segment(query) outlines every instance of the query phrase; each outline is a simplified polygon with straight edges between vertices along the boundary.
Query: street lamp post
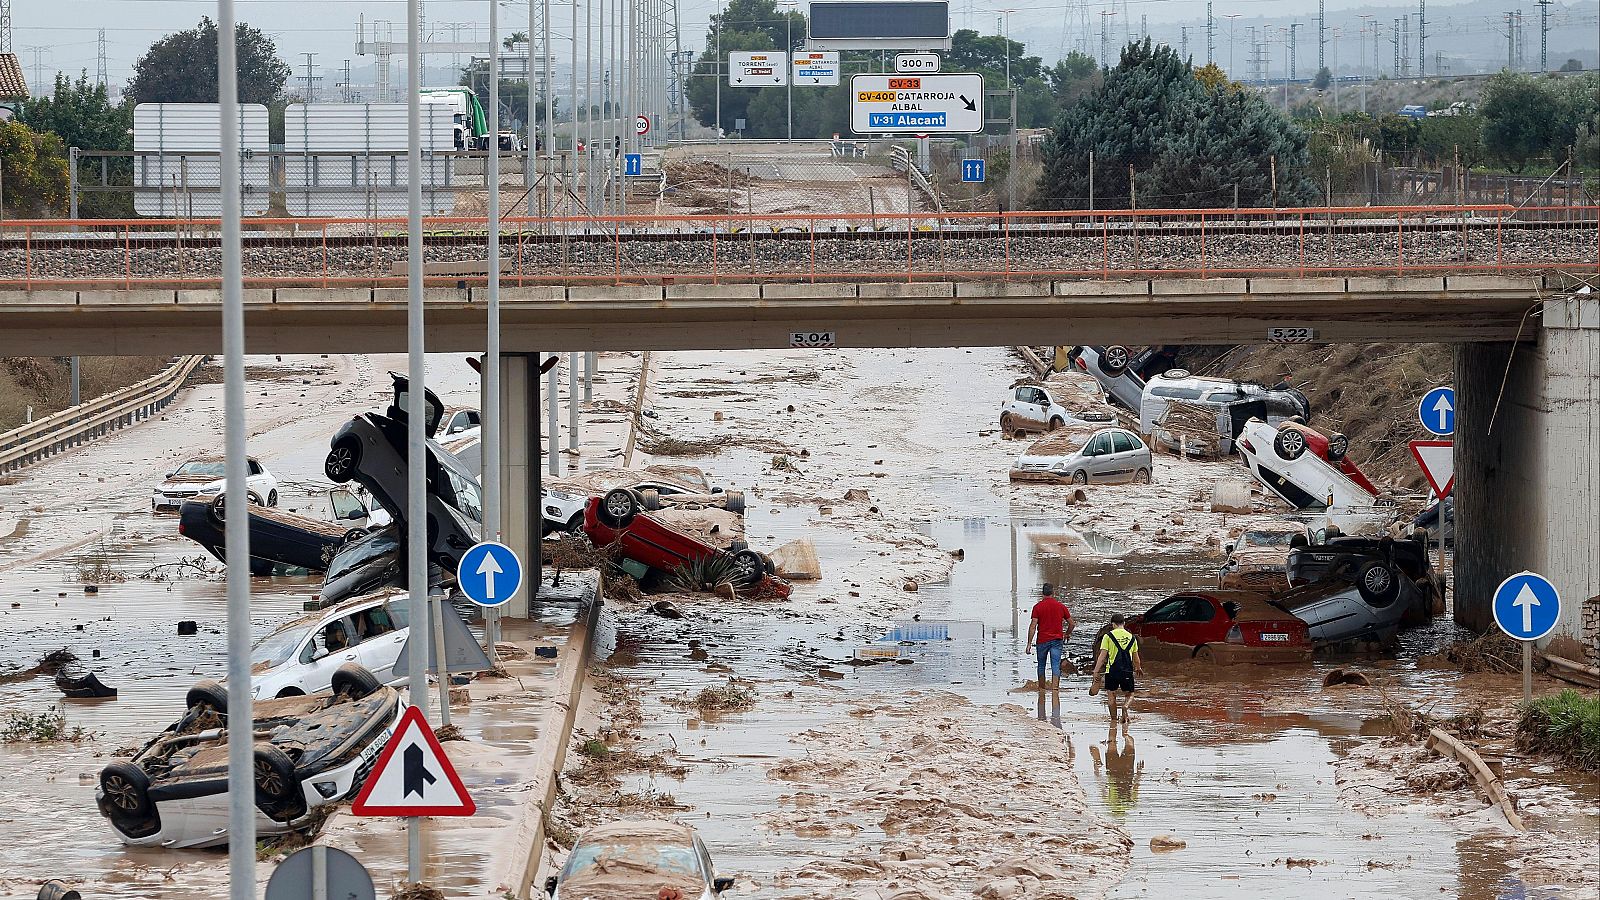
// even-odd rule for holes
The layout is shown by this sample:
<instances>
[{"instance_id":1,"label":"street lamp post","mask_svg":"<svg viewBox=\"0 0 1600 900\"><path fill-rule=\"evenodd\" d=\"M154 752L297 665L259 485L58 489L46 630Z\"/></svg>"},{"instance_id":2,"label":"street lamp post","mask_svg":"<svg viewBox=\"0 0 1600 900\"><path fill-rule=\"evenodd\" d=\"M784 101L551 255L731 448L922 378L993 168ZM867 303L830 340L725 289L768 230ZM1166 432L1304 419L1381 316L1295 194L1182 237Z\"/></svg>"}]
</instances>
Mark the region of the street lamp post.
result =
<instances>
[{"instance_id":1,"label":"street lamp post","mask_svg":"<svg viewBox=\"0 0 1600 900\"><path fill-rule=\"evenodd\" d=\"M1240 17L1240 14L1224 14L1229 21L1229 62L1228 73L1230 78L1236 77L1235 68L1235 59L1234 52L1236 19Z\"/></svg>"}]
</instances>

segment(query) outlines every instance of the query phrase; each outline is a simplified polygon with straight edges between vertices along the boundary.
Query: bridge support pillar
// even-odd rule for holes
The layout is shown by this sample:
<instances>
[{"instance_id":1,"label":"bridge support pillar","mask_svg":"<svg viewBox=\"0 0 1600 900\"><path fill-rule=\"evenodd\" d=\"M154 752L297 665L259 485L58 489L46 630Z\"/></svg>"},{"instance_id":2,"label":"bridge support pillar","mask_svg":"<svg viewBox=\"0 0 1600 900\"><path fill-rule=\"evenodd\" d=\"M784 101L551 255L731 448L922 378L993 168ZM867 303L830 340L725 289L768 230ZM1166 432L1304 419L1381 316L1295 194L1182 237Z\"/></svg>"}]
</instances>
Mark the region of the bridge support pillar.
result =
<instances>
[{"instance_id":1,"label":"bridge support pillar","mask_svg":"<svg viewBox=\"0 0 1600 900\"><path fill-rule=\"evenodd\" d=\"M507 605L504 614L516 618L528 618L530 611L533 588L541 583L541 561L542 513L540 507L541 472L540 397L537 354L503 354L499 363L501 367L501 539L523 562L525 570L524 587Z\"/></svg>"},{"instance_id":2,"label":"bridge support pillar","mask_svg":"<svg viewBox=\"0 0 1600 900\"><path fill-rule=\"evenodd\" d=\"M1458 403L1455 443L1455 617L1461 623L1479 632L1494 627L1490 606L1493 590L1505 577L1525 569L1541 572L1557 586L1563 598L1563 614L1550 641L1552 652L1596 664L1600 622L1600 296L1574 295L1545 302L1537 343L1458 344L1454 355Z\"/></svg>"}]
</instances>

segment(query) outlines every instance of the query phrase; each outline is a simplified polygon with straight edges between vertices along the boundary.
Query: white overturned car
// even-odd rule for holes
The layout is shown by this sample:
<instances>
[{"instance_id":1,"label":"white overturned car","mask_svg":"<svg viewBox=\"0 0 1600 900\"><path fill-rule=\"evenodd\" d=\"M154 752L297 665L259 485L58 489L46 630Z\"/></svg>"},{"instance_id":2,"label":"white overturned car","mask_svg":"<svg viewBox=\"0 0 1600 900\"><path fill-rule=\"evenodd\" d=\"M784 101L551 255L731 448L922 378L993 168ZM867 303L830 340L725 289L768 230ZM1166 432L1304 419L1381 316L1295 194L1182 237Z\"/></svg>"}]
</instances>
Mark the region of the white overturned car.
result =
<instances>
[{"instance_id":1,"label":"white overturned car","mask_svg":"<svg viewBox=\"0 0 1600 900\"><path fill-rule=\"evenodd\" d=\"M370 672L352 663L335 672L331 691L308 696L261 701L254 704L254 794L258 835L283 834L303 824L315 808L350 798L358 791L398 722L403 705L396 690L381 685ZM189 848L223 845L228 842L229 812L225 687L210 681L196 684L186 698L188 709L180 720L152 739L133 758L114 760L101 770L96 797L97 806L126 845Z\"/></svg>"},{"instance_id":2,"label":"white overturned car","mask_svg":"<svg viewBox=\"0 0 1600 900\"><path fill-rule=\"evenodd\" d=\"M1377 489L1344 454L1342 435L1325 435L1305 425L1287 421L1278 426L1252 418L1241 429L1237 445L1241 459L1258 482L1296 509L1353 512L1393 506L1393 502L1380 500Z\"/></svg>"}]
</instances>

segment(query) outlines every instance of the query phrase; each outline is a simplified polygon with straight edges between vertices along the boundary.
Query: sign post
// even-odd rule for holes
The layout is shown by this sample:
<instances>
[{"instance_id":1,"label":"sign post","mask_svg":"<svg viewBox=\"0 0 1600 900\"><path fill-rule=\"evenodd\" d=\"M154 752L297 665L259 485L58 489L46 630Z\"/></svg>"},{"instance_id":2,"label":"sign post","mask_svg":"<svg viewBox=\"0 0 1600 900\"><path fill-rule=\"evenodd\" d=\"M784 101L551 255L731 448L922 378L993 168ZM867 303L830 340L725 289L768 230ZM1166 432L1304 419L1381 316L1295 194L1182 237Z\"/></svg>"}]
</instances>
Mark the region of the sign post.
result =
<instances>
[{"instance_id":1,"label":"sign post","mask_svg":"<svg viewBox=\"0 0 1600 900\"><path fill-rule=\"evenodd\" d=\"M962 160L961 173L961 181L965 183L983 183L986 179L986 160L979 158L967 158Z\"/></svg>"},{"instance_id":2,"label":"sign post","mask_svg":"<svg viewBox=\"0 0 1600 900\"><path fill-rule=\"evenodd\" d=\"M1438 562L1437 569L1441 578L1445 578L1445 534L1446 516L1445 499L1453 493L1454 472L1453 441L1411 441L1408 447L1423 473L1437 501L1438 522Z\"/></svg>"},{"instance_id":3,"label":"sign post","mask_svg":"<svg viewBox=\"0 0 1600 900\"><path fill-rule=\"evenodd\" d=\"M983 131L983 75L972 73L921 75L859 74L852 76L850 96L850 119L852 131L862 134L928 133L933 134L974 134Z\"/></svg>"},{"instance_id":4,"label":"sign post","mask_svg":"<svg viewBox=\"0 0 1600 900\"><path fill-rule=\"evenodd\" d=\"M1453 434L1455 422L1455 390L1449 386L1442 386L1429 391L1423 396L1418 406L1418 418L1423 427L1431 433L1440 436L1449 436Z\"/></svg>"},{"instance_id":5,"label":"sign post","mask_svg":"<svg viewBox=\"0 0 1600 900\"><path fill-rule=\"evenodd\" d=\"M396 816L412 818L427 816L473 816L476 806L418 706L409 706L402 715L395 732L386 745L352 805L351 813L358 816Z\"/></svg>"},{"instance_id":6,"label":"sign post","mask_svg":"<svg viewBox=\"0 0 1600 900\"><path fill-rule=\"evenodd\" d=\"M1523 571L1507 578L1497 588L1493 596L1492 608L1496 624L1510 637L1523 643L1523 695L1525 703L1532 700L1532 649L1534 643L1548 635L1554 628L1560 614L1560 595L1552 583L1541 575L1528 571Z\"/></svg>"},{"instance_id":7,"label":"sign post","mask_svg":"<svg viewBox=\"0 0 1600 900\"><path fill-rule=\"evenodd\" d=\"M1442 578L1444 573L1445 510L1444 499L1448 495L1453 484L1453 450L1448 442L1412 442L1412 451L1433 486L1438 499L1439 557L1439 570ZM1419 401L1417 413L1420 424L1429 432L1440 437L1451 437L1455 429L1456 397L1453 386L1444 385L1430 390ZM1429 471L1440 472L1439 463L1448 460L1449 474L1436 483ZM1433 463L1424 462L1426 447L1443 447L1442 458L1438 450L1433 451ZM1419 452L1419 444L1425 449Z\"/></svg>"}]
</instances>

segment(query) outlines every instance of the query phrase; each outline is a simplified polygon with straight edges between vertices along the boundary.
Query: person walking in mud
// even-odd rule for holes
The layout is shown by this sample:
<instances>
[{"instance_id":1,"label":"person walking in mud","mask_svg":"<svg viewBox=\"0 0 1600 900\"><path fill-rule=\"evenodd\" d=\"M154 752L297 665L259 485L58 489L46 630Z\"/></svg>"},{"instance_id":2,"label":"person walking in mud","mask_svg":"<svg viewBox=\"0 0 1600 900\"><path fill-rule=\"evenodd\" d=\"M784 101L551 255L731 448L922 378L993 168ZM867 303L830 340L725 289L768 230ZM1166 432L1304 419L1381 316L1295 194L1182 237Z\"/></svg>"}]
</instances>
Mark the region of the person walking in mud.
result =
<instances>
[{"instance_id":1,"label":"person walking in mud","mask_svg":"<svg viewBox=\"0 0 1600 900\"><path fill-rule=\"evenodd\" d=\"M1135 673L1143 675L1137 638L1125 629L1126 618L1120 612L1112 617L1110 630L1102 636L1093 671L1096 677L1104 674L1104 685L1111 722L1117 723L1119 706L1124 725L1129 721L1128 709L1135 689Z\"/></svg>"},{"instance_id":2,"label":"person walking in mud","mask_svg":"<svg viewBox=\"0 0 1600 900\"><path fill-rule=\"evenodd\" d=\"M1042 691L1046 685L1045 678L1047 660L1052 676L1050 687L1058 691L1061 672L1062 655L1066 641L1072 634L1075 626L1068 608L1054 596L1053 586L1049 583L1044 583L1041 590L1042 596L1032 609L1025 653L1031 650L1036 652L1037 684Z\"/></svg>"}]
</instances>

